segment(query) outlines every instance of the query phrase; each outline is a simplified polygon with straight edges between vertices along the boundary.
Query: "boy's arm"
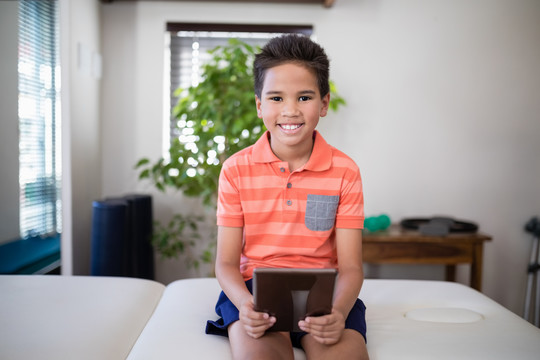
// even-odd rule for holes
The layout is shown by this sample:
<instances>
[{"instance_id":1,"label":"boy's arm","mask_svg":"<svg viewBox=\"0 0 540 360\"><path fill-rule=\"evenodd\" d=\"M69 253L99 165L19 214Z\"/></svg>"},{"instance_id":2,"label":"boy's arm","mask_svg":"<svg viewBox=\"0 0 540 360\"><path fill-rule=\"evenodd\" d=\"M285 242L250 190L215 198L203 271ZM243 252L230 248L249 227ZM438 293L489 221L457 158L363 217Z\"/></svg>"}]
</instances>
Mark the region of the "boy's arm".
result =
<instances>
[{"instance_id":1,"label":"boy's arm","mask_svg":"<svg viewBox=\"0 0 540 360\"><path fill-rule=\"evenodd\" d=\"M336 241L338 265L339 272L338 279L336 286L333 308L341 312L346 319L358 296L362 286L364 278L362 258L362 229L336 229Z\"/></svg>"},{"instance_id":2,"label":"boy's arm","mask_svg":"<svg viewBox=\"0 0 540 360\"><path fill-rule=\"evenodd\" d=\"M309 317L299 323L300 328L309 333L319 342L325 344L334 344L340 339L344 329L345 321L359 294L364 279L362 263L362 229L344 229L338 228L336 231L336 243L339 273L337 281L332 312L331 314L318 317Z\"/></svg>"},{"instance_id":3,"label":"boy's arm","mask_svg":"<svg viewBox=\"0 0 540 360\"><path fill-rule=\"evenodd\" d=\"M239 227L228 227L218 226L217 240L216 263L216 276L221 286L225 293L234 304L238 308L245 299L251 296L245 285L243 278L240 272L240 260L242 245L243 228Z\"/></svg>"},{"instance_id":4,"label":"boy's arm","mask_svg":"<svg viewBox=\"0 0 540 360\"><path fill-rule=\"evenodd\" d=\"M242 274L240 272L240 259L242 247L243 233L243 228L239 227L225 227L219 226L218 231L217 251L216 260L216 276L223 290L227 296L239 310L240 320L249 336L256 338L264 335L265 331L275 323L275 318L269 316L269 314L256 312L253 305L253 297L246 287Z\"/></svg>"}]
</instances>

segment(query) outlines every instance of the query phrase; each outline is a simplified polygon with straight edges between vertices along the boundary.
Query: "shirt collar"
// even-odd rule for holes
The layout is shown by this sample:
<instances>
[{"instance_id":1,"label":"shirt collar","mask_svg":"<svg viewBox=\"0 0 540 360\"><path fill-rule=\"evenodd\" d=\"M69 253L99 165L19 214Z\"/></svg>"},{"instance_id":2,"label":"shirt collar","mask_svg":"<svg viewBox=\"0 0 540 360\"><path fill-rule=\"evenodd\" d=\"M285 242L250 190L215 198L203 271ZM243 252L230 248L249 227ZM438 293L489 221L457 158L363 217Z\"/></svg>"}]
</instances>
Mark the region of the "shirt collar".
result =
<instances>
[{"instance_id":1,"label":"shirt collar","mask_svg":"<svg viewBox=\"0 0 540 360\"><path fill-rule=\"evenodd\" d=\"M331 167L332 157L332 148L317 131L314 131L314 144L311 156L306 164L305 163L304 169L314 171L322 171L327 170ZM281 160L272 152L270 144L270 134L267 130L257 141L254 145L252 154L254 163L263 163L280 162Z\"/></svg>"}]
</instances>

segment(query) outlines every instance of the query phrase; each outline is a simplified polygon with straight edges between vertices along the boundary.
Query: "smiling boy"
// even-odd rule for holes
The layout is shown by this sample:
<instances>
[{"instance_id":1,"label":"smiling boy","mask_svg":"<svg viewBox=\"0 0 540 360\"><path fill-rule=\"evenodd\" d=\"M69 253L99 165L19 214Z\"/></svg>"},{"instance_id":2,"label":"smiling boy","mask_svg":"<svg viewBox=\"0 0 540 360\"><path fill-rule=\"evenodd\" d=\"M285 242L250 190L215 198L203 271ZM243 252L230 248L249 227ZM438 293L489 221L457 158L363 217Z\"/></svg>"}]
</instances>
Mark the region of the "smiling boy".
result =
<instances>
[{"instance_id":1,"label":"smiling boy","mask_svg":"<svg viewBox=\"0 0 540 360\"><path fill-rule=\"evenodd\" d=\"M363 281L362 259L363 195L360 173L353 160L327 143L315 129L321 117L326 116L330 99L328 79L329 75L329 61L323 49L307 37L296 35L285 35L271 40L256 57L254 62L255 96L258 117L262 119L267 130L255 144L230 157L223 165L219 183L218 206L218 237L216 263L216 275L223 290L216 306L216 311L221 318L207 323L207 332L229 336L234 359L293 359L293 346L303 348L308 359L368 359L366 344L365 306L358 297ZM305 268L337 268L339 272L331 314L317 317L308 317L299 323L302 333L266 332L277 320L267 314L255 311L251 291L253 269L258 267Z\"/></svg>"}]
</instances>

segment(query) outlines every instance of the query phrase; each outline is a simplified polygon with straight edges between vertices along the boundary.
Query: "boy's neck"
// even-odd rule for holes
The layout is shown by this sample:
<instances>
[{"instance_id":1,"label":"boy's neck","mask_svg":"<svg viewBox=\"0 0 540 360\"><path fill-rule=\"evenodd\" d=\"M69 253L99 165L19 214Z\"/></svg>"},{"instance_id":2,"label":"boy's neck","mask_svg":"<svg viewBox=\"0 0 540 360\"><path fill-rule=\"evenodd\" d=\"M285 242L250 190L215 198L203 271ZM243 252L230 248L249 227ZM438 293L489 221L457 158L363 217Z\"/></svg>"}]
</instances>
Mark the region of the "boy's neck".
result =
<instances>
[{"instance_id":1,"label":"boy's neck","mask_svg":"<svg viewBox=\"0 0 540 360\"><path fill-rule=\"evenodd\" d=\"M284 147L276 148L273 146L271 136L269 136L270 145L273 152L279 159L283 161L288 163L289 167L289 171L292 172L300 168L305 165L308 161L311 155L313 149L314 143L314 137L311 137L311 143L303 143L293 147Z\"/></svg>"}]
</instances>

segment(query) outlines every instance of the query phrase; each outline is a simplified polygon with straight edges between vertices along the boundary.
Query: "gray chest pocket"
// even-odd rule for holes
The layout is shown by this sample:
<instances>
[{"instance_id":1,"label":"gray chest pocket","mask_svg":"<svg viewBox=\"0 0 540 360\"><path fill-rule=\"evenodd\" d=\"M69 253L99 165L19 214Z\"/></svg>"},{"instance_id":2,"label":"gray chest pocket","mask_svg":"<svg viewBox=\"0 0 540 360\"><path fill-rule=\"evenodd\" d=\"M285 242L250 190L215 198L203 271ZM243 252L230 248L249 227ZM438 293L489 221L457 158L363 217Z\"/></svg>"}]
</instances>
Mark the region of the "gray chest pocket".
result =
<instances>
[{"instance_id":1,"label":"gray chest pocket","mask_svg":"<svg viewBox=\"0 0 540 360\"><path fill-rule=\"evenodd\" d=\"M333 196L308 194L307 201L305 219L305 224L307 228L313 231L325 231L330 230L334 226L337 209L339 201L339 196L337 195Z\"/></svg>"}]
</instances>

